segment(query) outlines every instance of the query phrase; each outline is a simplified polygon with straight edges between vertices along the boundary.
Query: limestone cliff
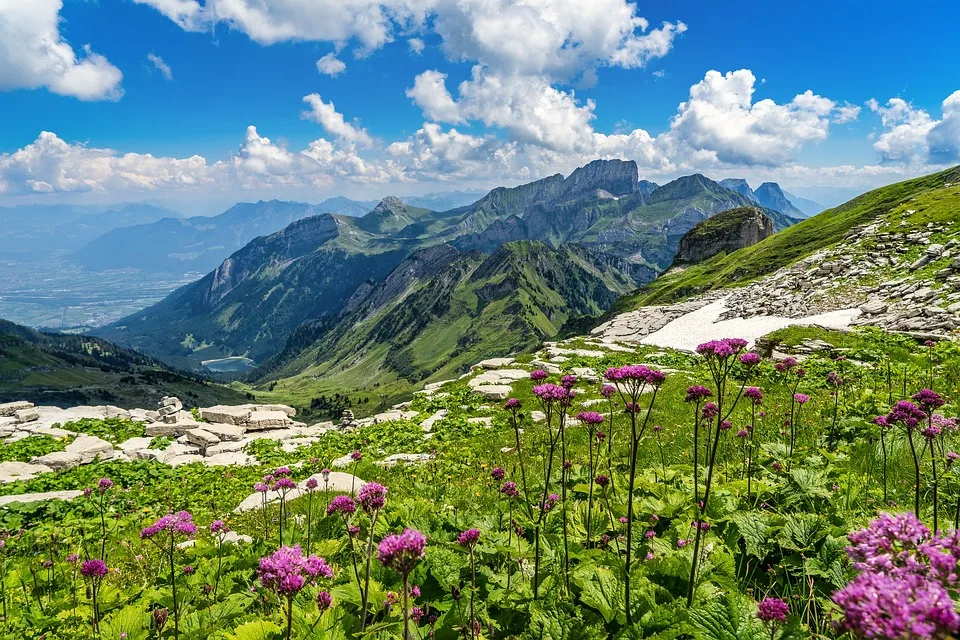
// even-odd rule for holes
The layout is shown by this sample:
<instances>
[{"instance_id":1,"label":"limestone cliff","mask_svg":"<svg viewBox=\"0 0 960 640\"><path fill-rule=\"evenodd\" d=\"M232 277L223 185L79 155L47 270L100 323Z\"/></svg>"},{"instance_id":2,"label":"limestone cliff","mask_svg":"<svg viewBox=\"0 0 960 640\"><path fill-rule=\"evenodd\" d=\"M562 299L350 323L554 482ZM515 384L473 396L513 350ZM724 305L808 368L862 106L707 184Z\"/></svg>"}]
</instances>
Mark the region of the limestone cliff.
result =
<instances>
[{"instance_id":1,"label":"limestone cliff","mask_svg":"<svg viewBox=\"0 0 960 640\"><path fill-rule=\"evenodd\" d=\"M774 233L774 222L757 207L740 207L722 212L699 223L684 235L680 242L674 265L680 265L700 262L721 253L728 253L756 244Z\"/></svg>"}]
</instances>

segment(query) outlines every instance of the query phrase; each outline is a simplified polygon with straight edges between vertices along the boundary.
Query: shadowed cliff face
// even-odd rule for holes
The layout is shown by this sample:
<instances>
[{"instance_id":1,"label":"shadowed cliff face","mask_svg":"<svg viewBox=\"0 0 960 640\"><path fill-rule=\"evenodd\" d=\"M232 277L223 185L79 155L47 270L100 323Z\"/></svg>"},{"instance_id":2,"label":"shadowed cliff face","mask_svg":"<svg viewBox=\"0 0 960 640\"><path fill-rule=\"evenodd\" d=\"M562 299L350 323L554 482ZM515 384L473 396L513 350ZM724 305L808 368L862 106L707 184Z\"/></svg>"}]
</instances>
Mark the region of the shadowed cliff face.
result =
<instances>
[{"instance_id":1,"label":"shadowed cliff face","mask_svg":"<svg viewBox=\"0 0 960 640\"><path fill-rule=\"evenodd\" d=\"M774 223L762 210L752 207L742 207L722 212L698 224L682 237L674 265L697 263L721 253L728 253L756 244L774 233Z\"/></svg>"}]
</instances>

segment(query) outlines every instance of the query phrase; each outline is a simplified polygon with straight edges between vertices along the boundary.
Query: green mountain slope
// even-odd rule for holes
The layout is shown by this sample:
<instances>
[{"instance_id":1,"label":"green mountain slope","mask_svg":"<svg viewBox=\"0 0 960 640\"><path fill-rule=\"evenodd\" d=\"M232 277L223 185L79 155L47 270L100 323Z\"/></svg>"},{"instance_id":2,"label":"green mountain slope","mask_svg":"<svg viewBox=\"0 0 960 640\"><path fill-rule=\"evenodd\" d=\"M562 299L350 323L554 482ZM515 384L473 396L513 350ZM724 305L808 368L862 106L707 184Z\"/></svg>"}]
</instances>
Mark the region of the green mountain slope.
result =
<instances>
[{"instance_id":1,"label":"green mountain slope","mask_svg":"<svg viewBox=\"0 0 960 640\"><path fill-rule=\"evenodd\" d=\"M244 396L236 391L170 370L157 360L93 337L76 335L43 333L0 319L0 403L16 400L28 400L38 404L69 406L80 404L112 404L127 408L154 406L164 395L176 395L189 405L244 402Z\"/></svg>"},{"instance_id":2,"label":"green mountain slope","mask_svg":"<svg viewBox=\"0 0 960 640\"><path fill-rule=\"evenodd\" d=\"M722 210L751 204L748 199L700 175L684 177L659 187L639 181L636 163L609 159L590 163L565 177L557 175L513 188L497 188L472 205L441 212L410 206L395 198L387 198L361 219L329 214L305 218L274 234L254 240L204 278L175 292L162 302L98 331L98 335L143 351L183 368L199 368L206 361L227 357L245 357L259 363L278 353L298 326L307 321L337 318L355 297L378 283L412 252L446 243L465 253L494 254L503 244L519 241L542 241L553 247L575 243L619 266L626 280L640 285L671 265L680 237L697 223ZM773 212L778 228L791 224L793 220Z\"/></svg>"},{"instance_id":3,"label":"green mountain slope","mask_svg":"<svg viewBox=\"0 0 960 640\"><path fill-rule=\"evenodd\" d=\"M580 316L597 316L632 285L619 264L597 256L579 246L563 245L555 249L542 242L506 243L490 256L442 245L419 251L399 265L383 282L360 296L336 322L324 321L304 325L292 337L283 353L265 364L257 373L259 381L275 380L269 389L302 405L319 394L349 391L355 394L380 396L381 404L405 394L425 381L456 375L480 359L528 350L557 335L566 323Z\"/></svg>"},{"instance_id":4,"label":"green mountain slope","mask_svg":"<svg viewBox=\"0 0 960 640\"><path fill-rule=\"evenodd\" d=\"M822 249L840 243L851 229L888 215L895 208L916 199L932 199L937 203L934 208L945 221L955 219L960 202L960 166L934 174L890 185L868 192L844 204L824 212L779 232L755 245L729 254L719 255L707 261L662 277L618 301L608 316L648 305L669 303L700 293L720 288L739 286L791 264Z\"/></svg>"}]
</instances>

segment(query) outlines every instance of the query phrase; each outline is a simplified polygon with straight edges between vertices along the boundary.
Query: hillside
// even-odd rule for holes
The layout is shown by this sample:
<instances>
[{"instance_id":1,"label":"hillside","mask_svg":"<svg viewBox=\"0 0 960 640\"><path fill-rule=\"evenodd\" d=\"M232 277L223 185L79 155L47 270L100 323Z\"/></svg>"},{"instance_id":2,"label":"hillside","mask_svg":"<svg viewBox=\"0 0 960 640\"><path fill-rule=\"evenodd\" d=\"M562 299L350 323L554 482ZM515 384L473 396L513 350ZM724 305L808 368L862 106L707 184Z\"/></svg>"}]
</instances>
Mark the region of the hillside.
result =
<instances>
[{"instance_id":1,"label":"hillside","mask_svg":"<svg viewBox=\"0 0 960 640\"><path fill-rule=\"evenodd\" d=\"M774 233L774 223L759 207L741 207L727 210L699 223L685 234L680 241L674 264L676 266L688 263L697 263L721 253L727 253L756 244Z\"/></svg>"},{"instance_id":2,"label":"hillside","mask_svg":"<svg viewBox=\"0 0 960 640\"><path fill-rule=\"evenodd\" d=\"M97 338L75 335L43 333L0 319L0 403L18 400L24 400L51 405L68 406L79 404L109 404L125 407L153 407L164 395L178 395L190 406L206 403L237 403L245 401L243 394L172 370L156 360Z\"/></svg>"},{"instance_id":3,"label":"hillside","mask_svg":"<svg viewBox=\"0 0 960 640\"><path fill-rule=\"evenodd\" d=\"M844 245L849 235L868 225L879 224L889 228L888 233L903 233L905 239L911 230L922 231L929 225L943 224L947 228L955 221L960 204L960 166L939 173L886 186L866 193L844 204L821 213L782 231L751 247L727 254L667 275L619 300L607 316L649 305L669 304L698 294L725 288L739 287L828 249L836 249L841 260L847 252L845 263L850 264L854 253ZM901 261L909 257L918 258L923 249L900 243L901 251L877 250L884 242L873 239L865 249L872 258L889 255ZM900 263L898 267L888 262L886 275L892 278L911 274L910 266ZM937 244L950 234L942 231L927 237L927 244ZM884 274L877 270L873 277L884 279Z\"/></svg>"},{"instance_id":4,"label":"hillside","mask_svg":"<svg viewBox=\"0 0 960 640\"><path fill-rule=\"evenodd\" d=\"M440 212L409 205L397 198L387 198L361 218L325 214L303 218L277 233L251 241L204 278L175 292L164 301L97 331L98 335L156 356L179 367L198 368L211 361L233 357L258 364L280 352L295 329L304 322L335 319L359 291L377 284L414 251L445 243L466 254L475 251L490 255L507 242L541 241L553 247L574 243L623 270L624 281L642 285L670 266L682 235L696 224L725 209L750 205L751 201L700 175L681 178L661 186L640 183L635 162L593 161L566 177L556 175L513 188L496 188L471 205ZM779 229L796 221L778 212L768 212Z\"/></svg>"},{"instance_id":5,"label":"hillside","mask_svg":"<svg viewBox=\"0 0 960 640\"><path fill-rule=\"evenodd\" d=\"M457 375L480 359L527 351L558 334L564 325L578 317L599 315L624 291L633 286L618 263L602 259L581 247L566 244L554 249L541 242L524 241L505 244L488 257L478 252L463 252L444 244L415 252L378 285L357 294L337 320L308 323L294 333L283 352L256 371L257 381L270 383L268 389L298 405L308 404L312 397L340 392L354 397L374 395L381 407L419 386L424 382Z\"/></svg>"}]
</instances>

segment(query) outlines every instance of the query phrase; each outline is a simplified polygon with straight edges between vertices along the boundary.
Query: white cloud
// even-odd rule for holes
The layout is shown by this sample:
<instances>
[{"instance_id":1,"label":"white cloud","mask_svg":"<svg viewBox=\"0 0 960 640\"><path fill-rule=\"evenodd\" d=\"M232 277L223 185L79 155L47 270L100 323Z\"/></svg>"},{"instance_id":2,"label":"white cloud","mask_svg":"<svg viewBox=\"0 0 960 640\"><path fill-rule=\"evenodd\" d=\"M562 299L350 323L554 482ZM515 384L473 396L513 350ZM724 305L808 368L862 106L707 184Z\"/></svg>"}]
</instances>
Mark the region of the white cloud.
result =
<instances>
[{"instance_id":1,"label":"white cloud","mask_svg":"<svg viewBox=\"0 0 960 640\"><path fill-rule=\"evenodd\" d=\"M336 111L334 102L325 103L319 94L311 94L304 97L303 101L310 105L310 110L302 112L302 117L320 123L326 131L340 140L353 144L368 147L374 142L365 129L347 122L342 114Z\"/></svg>"},{"instance_id":2,"label":"white cloud","mask_svg":"<svg viewBox=\"0 0 960 640\"><path fill-rule=\"evenodd\" d=\"M874 99L868 100L867 105L870 110L880 115L882 126L886 129L873 144L884 162L926 162L941 164L960 161L960 90L953 93L942 102L942 119L934 120L926 110L917 108L902 98L890 98L884 106Z\"/></svg>"},{"instance_id":3,"label":"white cloud","mask_svg":"<svg viewBox=\"0 0 960 640\"><path fill-rule=\"evenodd\" d=\"M833 123L838 124L844 124L855 121L857 120L861 111L861 107L845 101L844 103L836 108L836 112L832 120Z\"/></svg>"},{"instance_id":4,"label":"white cloud","mask_svg":"<svg viewBox=\"0 0 960 640\"><path fill-rule=\"evenodd\" d=\"M406 90L406 96L412 99L417 106L422 110L425 116L431 120L456 124L463 122L459 107L445 86L447 75L435 70L428 70L418 75L415 79L413 87Z\"/></svg>"},{"instance_id":5,"label":"white cloud","mask_svg":"<svg viewBox=\"0 0 960 640\"><path fill-rule=\"evenodd\" d=\"M425 48L425 43L423 39L417 38L410 38L408 41L408 45L411 52L417 55L421 55Z\"/></svg>"},{"instance_id":6,"label":"white cloud","mask_svg":"<svg viewBox=\"0 0 960 640\"><path fill-rule=\"evenodd\" d=\"M346 65L341 59L337 58L335 54L331 52L318 59L316 63L317 68L320 73L332 77L336 77L346 70Z\"/></svg>"},{"instance_id":7,"label":"white cloud","mask_svg":"<svg viewBox=\"0 0 960 640\"><path fill-rule=\"evenodd\" d=\"M153 65L164 77L168 81L173 79L172 69L161 57L152 52L148 54L147 58Z\"/></svg>"},{"instance_id":8,"label":"white cloud","mask_svg":"<svg viewBox=\"0 0 960 640\"><path fill-rule=\"evenodd\" d=\"M323 41L339 44L357 40L362 54L378 49L402 34L431 29L441 36L444 50L451 59L477 61L500 73L542 74L557 80L577 75L596 66L642 67L651 59L666 55L687 25L667 22L652 30L647 20L637 14L636 4L627 0L405 0L272 0L268 3L261 0L134 0L153 7L187 31L207 31L221 23L243 32L262 45L295 40ZM423 40L415 37L408 42L413 53L422 52Z\"/></svg>"},{"instance_id":9,"label":"white cloud","mask_svg":"<svg viewBox=\"0 0 960 640\"><path fill-rule=\"evenodd\" d=\"M673 153L682 153L683 147L712 156L719 162L754 165L778 165L794 160L806 144L820 142L827 137L831 115L836 106L833 101L815 94L810 90L798 95L790 103L778 104L769 98L753 103L755 77L750 70L742 69L722 74L717 71L708 71L703 80L691 87L689 100L680 104L677 115L671 120L671 129L663 141L674 147Z\"/></svg>"},{"instance_id":10,"label":"white cloud","mask_svg":"<svg viewBox=\"0 0 960 640\"><path fill-rule=\"evenodd\" d=\"M46 88L53 93L85 100L118 100L123 94L121 84L123 73L103 56L94 52L88 44L83 46L80 56L59 32L61 0L0 1L0 90Z\"/></svg>"}]
</instances>

